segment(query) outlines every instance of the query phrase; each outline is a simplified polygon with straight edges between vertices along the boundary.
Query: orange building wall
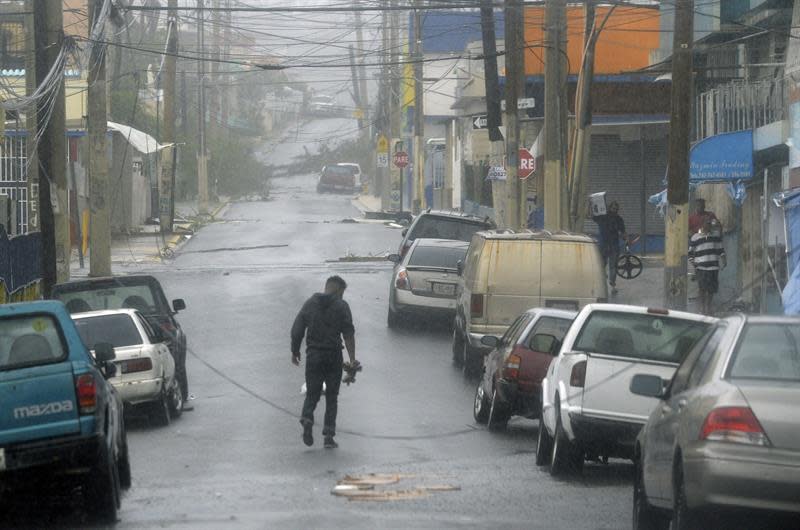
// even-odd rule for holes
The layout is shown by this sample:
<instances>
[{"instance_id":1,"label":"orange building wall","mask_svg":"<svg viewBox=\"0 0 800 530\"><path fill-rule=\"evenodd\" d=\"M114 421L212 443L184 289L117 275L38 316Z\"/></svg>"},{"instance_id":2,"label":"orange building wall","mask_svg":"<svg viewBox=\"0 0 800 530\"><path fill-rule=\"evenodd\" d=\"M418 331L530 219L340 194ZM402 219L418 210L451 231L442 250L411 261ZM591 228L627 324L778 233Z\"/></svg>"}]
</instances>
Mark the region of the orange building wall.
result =
<instances>
[{"instance_id":1,"label":"orange building wall","mask_svg":"<svg viewBox=\"0 0 800 530\"><path fill-rule=\"evenodd\" d=\"M601 33L596 49L595 68L595 75L619 74L640 69L649 65L651 52L659 47L659 9L639 7L616 7ZM528 48L525 55L526 75L540 75L544 73L544 8L540 6L525 8L525 37ZM582 6L567 7L567 49L569 60L569 74L577 74L580 68L583 50L584 10ZM610 7L606 6L596 8L596 25L600 25Z\"/></svg>"}]
</instances>

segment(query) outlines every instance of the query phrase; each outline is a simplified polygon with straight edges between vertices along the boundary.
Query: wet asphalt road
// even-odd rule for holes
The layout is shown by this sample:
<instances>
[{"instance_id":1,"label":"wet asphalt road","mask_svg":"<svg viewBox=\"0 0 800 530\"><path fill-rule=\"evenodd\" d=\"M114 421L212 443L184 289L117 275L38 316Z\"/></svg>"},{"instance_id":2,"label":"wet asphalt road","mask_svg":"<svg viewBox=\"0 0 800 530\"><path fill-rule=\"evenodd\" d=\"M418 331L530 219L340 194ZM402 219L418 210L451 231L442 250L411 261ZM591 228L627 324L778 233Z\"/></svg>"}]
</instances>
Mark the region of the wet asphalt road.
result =
<instances>
[{"instance_id":1,"label":"wet asphalt road","mask_svg":"<svg viewBox=\"0 0 800 530\"><path fill-rule=\"evenodd\" d=\"M376 255L396 248L400 233L381 224L340 222L358 214L346 196L314 194L312 176L277 181L273 201L233 204L221 222L206 227L187 244L171 266L157 272L169 296L186 298L188 309L179 317L188 335L191 352L188 365L195 409L165 429L133 428L129 431L135 484L124 500L119 528L163 527L410 528L474 527L559 528L627 528L630 508L629 466L589 466L583 480L555 481L533 464L537 422L514 420L506 433L493 434L473 422L471 410L474 385L451 366L449 330L428 327L391 333L385 323L390 267L388 263L328 263L346 255ZM288 331L298 307L333 274L340 274L351 284L347 294L357 328L357 356L366 367L354 386L342 388L337 451L322 450L319 427L315 432L317 444L310 449L301 444L298 418L303 371L290 364ZM452 485L461 489L420 498L377 502L348 501L330 494L337 481L348 474L397 473L410 476L392 488L409 489L422 484Z\"/></svg>"},{"instance_id":2,"label":"wet asphalt road","mask_svg":"<svg viewBox=\"0 0 800 530\"><path fill-rule=\"evenodd\" d=\"M474 384L451 365L450 332L445 328L413 328L396 332L386 329L389 262L331 263L346 255L368 256L397 249L400 231L377 223L341 222L359 215L347 196L315 194L313 175L275 181L272 201L232 203L221 221L205 227L183 247L171 264L151 268L171 298L185 298L188 308L178 316L189 338L188 370L195 409L165 428L150 427L146 422L132 420L129 431L134 486L124 495L118 528L489 528L604 529L630 528L631 465L587 465L582 479L555 480L533 463L538 423L515 418L504 433L492 433L472 421ZM323 450L319 426L315 428L316 446L304 447L297 417L302 403L303 370L290 364L289 329L299 306L333 274L340 274L351 284L345 296L352 308L357 332L357 356L365 366L355 385L341 388L338 450ZM349 501L330 493L343 476L368 473L401 474L403 480L387 489L411 490L422 485L444 485L459 488L414 498L381 502ZM47 526L82 526L85 519L70 510L56 509L46 517ZM32 515L35 527L45 522ZM322 402L316 416L321 425Z\"/></svg>"}]
</instances>

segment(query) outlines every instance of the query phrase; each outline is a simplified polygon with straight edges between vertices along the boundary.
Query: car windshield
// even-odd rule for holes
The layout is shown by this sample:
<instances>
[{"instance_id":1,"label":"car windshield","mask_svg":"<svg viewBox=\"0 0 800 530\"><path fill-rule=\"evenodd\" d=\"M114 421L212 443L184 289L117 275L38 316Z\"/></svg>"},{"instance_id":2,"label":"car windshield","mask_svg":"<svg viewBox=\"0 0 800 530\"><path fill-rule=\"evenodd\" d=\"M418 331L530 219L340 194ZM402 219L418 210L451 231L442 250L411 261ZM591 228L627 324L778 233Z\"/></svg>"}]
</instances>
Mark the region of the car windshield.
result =
<instances>
[{"instance_id":1,"label":"car windshield","mask_svg":"<svg viewBox=\"0 0 800 530\"><path fill-rule=\"evenodd\" d=\"M56 297L64 303L71 314L102 310L113 310L126 308L138 310L141 314L150 315L160 313L152 291L148 285L114 285L108 287L96 288L88 287L83 291L73 291L56 293Z\"/></svg>"},{"instance_id":2,"label":"car windshield","mask_svg":"<svg viewBox=\"0 0 800 530\"><path fill-rule=\"evenodd\" d=\"M795 324L789 325L781 323L772 324L750 324L745 327L741 340L732 359L729 371L729 377L736 378L768 379L800 382L800 330Z\"/></svg>"},{"instance_id":3,"label":"car windshield","mask_svg":"<svg viewBox=\"0 0 800 530\"><path fill-rule=\"evenodd\" d=\"M438 247L432 246L417 246L410 257L408 264L409 266L428 267L432 267L456 270L458 262L463 260L466 255L467 248Z\"/></svg>"},{"instance_id":4,"label":"car windshield","mask_svg":"<svg viewBox=\"0 0 800 530\"><path fill-rule=\"evenodd\" d=\"M5 370L20 366L26 366L49 363L60 360L66 357L66 350L62 341L57 322L51 316L30 316L0 319L0 370Z\"/></svg>"},{"instance_id":5,"label":"car windshield","mask_svg":"<svg viewBox=\"0 0 800 530\"><path fill-rule=\"evenodd\" d=\"M464 219L440 217L431 215L426 215L419 218L415 224L413 229L409 236L410 240L421 238L432 238L458 240L467 242L471 241L472 237L476 232L488 229L488 224Z\"/></svg>"},{"instance_id":6,"label":"car windshield","mask_svg":"<svg viewBox=\"0 0 800 530\"><path fill-rule=\"evenodd\" d=\"M591 314L581 330L574 349L578 351L673 363L680 363L698 340L702 337L708 327L707 323L675 318L657 314L646 314L603 311L598 311Z\"/></svg>"},{"instance_id":7,"label":"car windshield","mask_svg":"<svg viewBox=\"0 0 800 530\"><path fill-rule=\"evenodd\" d=\"M97 343L108 343L116 348L143 344L143 340L130 315L126 314L114 314L76 319L76 325L79 333L84 343L88 348L93 349Z\"/></svg>"},{"instance_id":8,"label":"car windshield","mask_svg":"<svg viewBox=\"0 0 800 530\"><path fill-rule=\"evenodd\" d=\"M325 173L329 175L340 176L349 176L354 173L354 169L350 167L338 166L327 166L325 169Z\"/></svg>"}]
</instances>

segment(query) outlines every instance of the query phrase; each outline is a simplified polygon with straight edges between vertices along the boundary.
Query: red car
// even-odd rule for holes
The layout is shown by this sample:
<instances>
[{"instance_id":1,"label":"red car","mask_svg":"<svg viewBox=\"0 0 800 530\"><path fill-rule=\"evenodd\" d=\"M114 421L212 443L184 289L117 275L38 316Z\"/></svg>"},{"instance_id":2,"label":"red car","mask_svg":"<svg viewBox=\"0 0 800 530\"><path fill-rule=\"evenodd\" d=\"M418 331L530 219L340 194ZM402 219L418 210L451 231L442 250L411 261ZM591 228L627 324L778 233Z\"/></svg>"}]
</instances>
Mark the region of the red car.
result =
<instances>
[{"instance_id":1,"label":"red car","mask_svg":"<svg viewBox=\"0 0 800 530\"><path fill-rule=\"evenodd\" d=\"M517 415L536 419L541 409L541 384L553 359L558 353L562 342L577 313L563 310L536 308L524 313L510 326L503 337L486 336L481 340L484 345L492 348L485 358L483 376L477 386L474 403L474 418L478 423L487 424L492 431L504 428L511 417Z\"/></svg>"}]
</instances>

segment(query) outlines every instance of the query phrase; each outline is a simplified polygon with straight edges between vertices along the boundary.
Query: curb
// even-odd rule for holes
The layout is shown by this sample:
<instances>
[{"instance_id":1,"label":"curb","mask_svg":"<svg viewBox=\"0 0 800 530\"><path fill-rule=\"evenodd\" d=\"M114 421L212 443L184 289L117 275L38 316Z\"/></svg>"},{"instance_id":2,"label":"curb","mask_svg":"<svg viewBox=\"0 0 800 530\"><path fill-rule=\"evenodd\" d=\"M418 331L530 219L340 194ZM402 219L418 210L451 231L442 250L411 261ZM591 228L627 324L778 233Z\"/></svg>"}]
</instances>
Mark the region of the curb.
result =
<instances>
[{"instance_id":1,"label":"curb","mask_svg":"<svg viewBox=\"0 0 800 530\"><path fill-rule=\"evenodd\" d=\"M180 246L187 241L188 241L187 234L183 233L179 233L171 236L167 241L167 247L173 252L177 251ZM231 204L231 201L226 201L217 206L215 210L208 215L213 219L222 214L225 209ZM196 233L198 229L203 227L196 221L189 224L188 230L192 232L192 234Z\"/></svg>"}]
</instances>

